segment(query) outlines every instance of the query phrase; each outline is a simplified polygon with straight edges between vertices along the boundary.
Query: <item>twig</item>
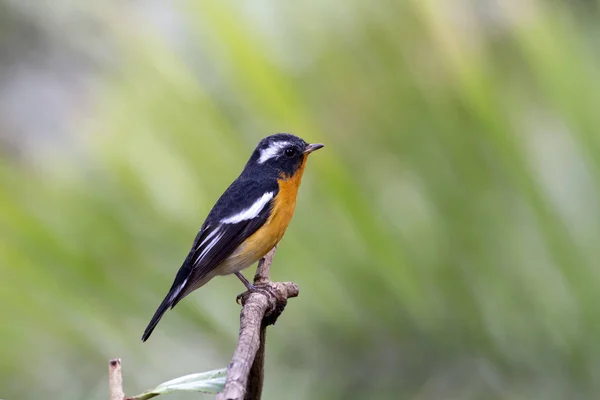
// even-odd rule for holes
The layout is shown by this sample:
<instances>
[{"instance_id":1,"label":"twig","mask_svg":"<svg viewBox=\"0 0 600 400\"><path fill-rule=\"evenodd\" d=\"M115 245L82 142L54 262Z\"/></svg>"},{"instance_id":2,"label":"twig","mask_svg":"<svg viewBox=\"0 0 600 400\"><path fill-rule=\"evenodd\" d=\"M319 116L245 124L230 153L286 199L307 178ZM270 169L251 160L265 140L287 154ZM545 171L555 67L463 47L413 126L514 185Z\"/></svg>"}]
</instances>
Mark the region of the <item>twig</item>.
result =
<instances>
[{"instance_id":1,"label":"twig","mask_svg":"<svg viewBox=\"0 0 600 400\"><path fill-rule=\"evenodd\" d=\"M270 283L270 268L277 250L278 245L277 245L259 261L256 272L254 278L254 285L264 285Z\"/></svg>"},{"instance_id":2,"label":"twig","mask_svg":"<svg viewBox=\"0 0 600 400\"><path fill-rule=\"evenodd\" d=\"M216 393L219 388L223 387L226 370L222 369L192 374L173 379L162 383L155 388L140 394L132 396L125 396L123 390L122 371L121 360L117 358L109 361L109 392L110 400L148 400L160 395L176 391L198 392L209 393Z\"/></svg>"},{"instance_id":3,"label":"twig","mask_svg":"<svg viewBox=\"0 0 600 400\"><path fill-rule=\"evenodd\" d=\"M125 395L122 388L122 379L121 360L118 358L109 361L109 392L110 400L123 400Z\"/></svg>"},{"instance_id":4,"label":"twig","mask_svg":"<svg viewBox=\"0 0 600 400\"><path fill-rule=\"evenodd\" d=\"M294 282L270 282L269 277L270 268L276 248L275 246L260 262L254 280L254 284L264 290L257 292L246 292L242 297L242 303L243 307L240 316L240 330L238 343L231 362L228 366L227 378L224 390L217 395L217 400L260 400L264 375L264 351L267 326L275 323L287 303L287 299L298 296L299 288Z\"/></svg>"}]
</instances>

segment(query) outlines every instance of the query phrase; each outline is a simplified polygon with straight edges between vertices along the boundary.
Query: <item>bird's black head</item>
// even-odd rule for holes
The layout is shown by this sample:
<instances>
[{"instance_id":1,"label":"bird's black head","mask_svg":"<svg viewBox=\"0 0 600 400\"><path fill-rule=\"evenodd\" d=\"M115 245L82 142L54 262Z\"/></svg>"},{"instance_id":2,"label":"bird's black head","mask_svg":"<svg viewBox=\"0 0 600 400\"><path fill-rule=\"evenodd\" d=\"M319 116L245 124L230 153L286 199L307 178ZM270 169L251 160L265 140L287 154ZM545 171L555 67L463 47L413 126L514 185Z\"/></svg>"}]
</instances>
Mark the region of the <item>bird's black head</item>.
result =
<instances>
[{"instance_id":1,"label":"bird's black head","mask_svg":"<svg viewBox=\"0 0 600 400\"><path fill-rule=\"evenodd\" d=\"M302 139L294 135L285 133L279 133L267 137L261 140L252 155L246 166L245 171L259 169L268 173L274 173L278 176L282 176L291 177L303 167L307 156L312 152L325 146L321 144L308 144Z\"/></svg>"}]
</instances>

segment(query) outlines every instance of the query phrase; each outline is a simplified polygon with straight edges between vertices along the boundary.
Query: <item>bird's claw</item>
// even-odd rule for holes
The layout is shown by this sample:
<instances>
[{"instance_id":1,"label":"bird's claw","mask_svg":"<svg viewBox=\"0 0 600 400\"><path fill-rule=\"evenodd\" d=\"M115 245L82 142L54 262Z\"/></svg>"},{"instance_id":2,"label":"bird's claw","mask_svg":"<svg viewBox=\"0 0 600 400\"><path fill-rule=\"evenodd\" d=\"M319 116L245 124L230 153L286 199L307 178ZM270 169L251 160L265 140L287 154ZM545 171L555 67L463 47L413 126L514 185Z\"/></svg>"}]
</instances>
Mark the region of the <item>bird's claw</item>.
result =
<instances>
[{"instance_id":1,"label":"bird's claw","mask_svg":"<svg viewBox=\"0 0 600 400\"><path fill-rule=\"evenodd\" d=\"M254 292L261 293L266 296L270 295L276 298L278 298L276 294L270 286L261 286L249 285L247 288L248 290L244 292L239 294L236 298L236 302L237 304L241 304L243 305L245 297Z\"/></svg>"}]
</instances>

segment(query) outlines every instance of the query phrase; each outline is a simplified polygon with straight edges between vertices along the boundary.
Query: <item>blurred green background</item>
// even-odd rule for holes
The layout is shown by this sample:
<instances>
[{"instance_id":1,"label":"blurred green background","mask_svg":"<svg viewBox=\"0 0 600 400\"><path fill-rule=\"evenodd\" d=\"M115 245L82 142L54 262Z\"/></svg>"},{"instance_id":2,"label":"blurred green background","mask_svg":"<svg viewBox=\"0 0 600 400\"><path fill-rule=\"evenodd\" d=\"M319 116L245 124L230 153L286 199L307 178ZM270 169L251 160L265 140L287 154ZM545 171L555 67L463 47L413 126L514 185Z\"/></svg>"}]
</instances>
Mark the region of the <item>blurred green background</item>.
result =
<instances>
[{"instance_id":1,"label":"blurred green background","mask_svg":"<svg viewBox=\"0 0 600 400\"><path fill-rule=\"evenodd\" d=\"M180 375L224 367L229 362L237 337L240 309L233 299L243 288L235 277L217 278L167 313L147 344L140 341L142 331L168 289L200 225L216 199L240 171L259 139L278 130L328 145L310 158L295 217L276 257L271 278L298 282L301 292L268 335L265 399L592 399L600 398L600 69L598 5L595 1L467 0L253 2L180 0L171 3L154 0L89 2L0 0L0 399L107 399L107 360L122 357L126 393L133 394ZM166 397L181 400L210 396L182 394Z\"/></svg>"}]
</instances>

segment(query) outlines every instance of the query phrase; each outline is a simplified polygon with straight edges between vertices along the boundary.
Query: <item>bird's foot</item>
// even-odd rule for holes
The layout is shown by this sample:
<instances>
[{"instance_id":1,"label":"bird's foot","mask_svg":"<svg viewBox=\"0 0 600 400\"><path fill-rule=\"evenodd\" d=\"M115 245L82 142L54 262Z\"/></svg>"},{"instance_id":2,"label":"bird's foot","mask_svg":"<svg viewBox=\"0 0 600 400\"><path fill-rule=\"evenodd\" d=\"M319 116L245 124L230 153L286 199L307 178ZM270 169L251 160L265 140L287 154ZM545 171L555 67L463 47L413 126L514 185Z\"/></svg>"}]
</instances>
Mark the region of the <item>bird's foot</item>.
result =
<instances>
[{"instance_id":1,"label":"bird's foot","mask_svg":"<svg viewBox=\"0 0 600 400\"><path fill-rule=\"evenodd\" d=\"M249 284L246 286L248 290L244 292L239 294L236 298L236 303L243 304L246 297L252 293L261 293L267 297L270 295L277 299L277 295L273 289L270 285L260 286L256 286L252 284Z\"/></svg>"}]
</instances>

